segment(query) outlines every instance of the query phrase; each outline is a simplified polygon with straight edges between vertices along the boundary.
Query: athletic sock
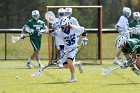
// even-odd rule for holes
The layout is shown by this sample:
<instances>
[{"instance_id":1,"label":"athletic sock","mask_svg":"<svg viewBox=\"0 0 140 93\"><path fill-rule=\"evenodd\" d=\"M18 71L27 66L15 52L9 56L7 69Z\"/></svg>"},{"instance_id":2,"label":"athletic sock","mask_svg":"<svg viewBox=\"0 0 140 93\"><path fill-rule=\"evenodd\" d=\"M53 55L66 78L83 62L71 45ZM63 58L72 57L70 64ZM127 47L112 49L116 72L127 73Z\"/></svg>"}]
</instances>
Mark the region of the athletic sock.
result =
<instances>
[{"instance_id":1,"label":"athletic sock","mask_svg":"<svg viewBox=\"0 0 140 93\"><path fill-rule=\"evenodd\" d=\"M31 63L32 59L30 57L28 60L28 63Z\"/></svg>"},{"instance_id":2,"label":"athletic sock","mask_svg":"<svg viewBox=\"0 0 140 93\"><path fill-rule=\"evenodd\" d=\"M36 62L39 64L41 64L41 61L39 60Z\"/></svg>"},{"instance_id":3,"label":"athletic sock","mask_svg":"<svg viewBox=\"0 0 140 93\"><path fill-rule=\"evenodd\" d=\"M75 77L75 74L71 74L71 80L73 79L77 79Z\"/></svg>"},{"instance_id":4,"label":"athletic sock","mask_svg":"<svg viewBox=\"0 0 140 93\"><path fill-rule=\"evenodd\" d=\"M118 60L118 57L115 56L114 60Z\"/></svg>"}]
</instances>

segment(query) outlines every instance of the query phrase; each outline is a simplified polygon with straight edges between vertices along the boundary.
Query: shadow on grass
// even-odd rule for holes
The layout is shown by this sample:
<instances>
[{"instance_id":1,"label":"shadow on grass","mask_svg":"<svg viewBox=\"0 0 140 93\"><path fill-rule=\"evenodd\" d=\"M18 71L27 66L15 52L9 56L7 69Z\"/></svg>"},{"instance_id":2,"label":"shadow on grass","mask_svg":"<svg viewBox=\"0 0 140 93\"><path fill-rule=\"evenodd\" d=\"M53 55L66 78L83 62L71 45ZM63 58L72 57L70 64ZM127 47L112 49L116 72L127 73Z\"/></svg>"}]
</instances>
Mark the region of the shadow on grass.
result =
<instances>
[{"instance_id":1,"label":"shadow on grass","mask_svg":"<svg viewBox=\"0 0 140 93\"><path fill-rule=\"evenodd\" d=\"M67 82L45 82L47 83L43 82L45 83L31 83L34 84L64 84L65 85L69 83Z\"/></svg>"},{"instance_id":2,"label":"shadow on grass","mask_svg":"<svg viewBox=\"0 0 140 93\"><path fill-rule=\"evenodd\" d=\"M110 85L139 85L140 83L117 83L119 84L115 83L117 84L107 84Z\"/></svg>"}]
</instances>

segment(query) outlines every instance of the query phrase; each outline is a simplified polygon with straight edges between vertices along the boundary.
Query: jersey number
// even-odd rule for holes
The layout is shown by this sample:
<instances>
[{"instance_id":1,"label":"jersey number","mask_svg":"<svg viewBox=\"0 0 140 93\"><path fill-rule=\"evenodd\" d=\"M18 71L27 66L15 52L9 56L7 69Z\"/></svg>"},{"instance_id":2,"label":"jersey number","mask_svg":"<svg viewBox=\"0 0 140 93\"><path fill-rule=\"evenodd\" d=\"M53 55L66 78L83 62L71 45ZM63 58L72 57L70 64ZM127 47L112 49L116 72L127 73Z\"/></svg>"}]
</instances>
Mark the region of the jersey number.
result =
<instances>
[{"instance_id":1,"label":"jersey number","mask_svg":"<svg viewBox=\"0 0 140 93\"><path fill-rule=\"evenodd\" d=\"M66 40L66 44L69 46L70 46L74 44L75 44L75 38L76 37L72 36L70 38Z\"/></svg>"}]
</instances>

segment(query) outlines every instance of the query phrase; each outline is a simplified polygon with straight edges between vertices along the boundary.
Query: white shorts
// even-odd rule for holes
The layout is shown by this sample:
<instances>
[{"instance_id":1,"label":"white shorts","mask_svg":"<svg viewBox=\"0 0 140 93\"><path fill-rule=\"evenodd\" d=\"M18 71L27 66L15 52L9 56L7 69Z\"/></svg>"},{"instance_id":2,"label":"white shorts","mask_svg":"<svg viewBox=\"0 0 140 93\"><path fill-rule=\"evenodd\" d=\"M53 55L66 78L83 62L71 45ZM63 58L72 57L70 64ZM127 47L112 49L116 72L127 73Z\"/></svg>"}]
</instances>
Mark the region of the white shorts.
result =
<instances>
[{"instance_id":1,"label":"white shorts","mask_svg":"<svg viewBox=\"0 0 140 93\"><path fill-rule=\"evenodd\" d=\"M75 55L76 56L78 49L77 47L76 49L72 50L74 49L66 50L66 55L61 59L62 63L66 62L68 58L73 59L74 59Z\"/></svg>"},{"instance_id":2,"label":"white shorts","mask_svg":"<svg viewBox=\"0 0 140 93\"><path fill-rule=\"evenodd\" d=\"M122 32L120 32L119 35L121 35L125 37L127 39L131 38L130 37L129 31L128 33Z\"/></svg>"}]
</instances>

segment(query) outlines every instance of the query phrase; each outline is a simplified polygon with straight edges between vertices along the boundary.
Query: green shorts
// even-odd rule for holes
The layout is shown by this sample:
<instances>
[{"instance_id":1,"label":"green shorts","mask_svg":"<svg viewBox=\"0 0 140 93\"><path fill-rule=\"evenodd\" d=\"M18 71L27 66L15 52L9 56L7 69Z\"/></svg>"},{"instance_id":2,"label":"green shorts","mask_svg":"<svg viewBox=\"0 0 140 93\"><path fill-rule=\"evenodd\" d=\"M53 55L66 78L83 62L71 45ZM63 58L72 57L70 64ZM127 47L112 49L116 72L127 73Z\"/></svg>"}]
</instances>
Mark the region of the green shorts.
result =
<instances>
[{"instance_id":1,"label":"green shorts","mask_svg":"<svg viewBox=\"0 0 140 93\"><path fill-rule=\"evenodd\" d=\"M40 50L41 46L41 37L37 37L33 38L35 37L30 37L30 41L33 47L34 51L36 50Z\"/></svg>"}]
</instances>

